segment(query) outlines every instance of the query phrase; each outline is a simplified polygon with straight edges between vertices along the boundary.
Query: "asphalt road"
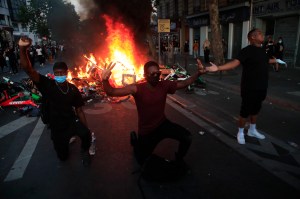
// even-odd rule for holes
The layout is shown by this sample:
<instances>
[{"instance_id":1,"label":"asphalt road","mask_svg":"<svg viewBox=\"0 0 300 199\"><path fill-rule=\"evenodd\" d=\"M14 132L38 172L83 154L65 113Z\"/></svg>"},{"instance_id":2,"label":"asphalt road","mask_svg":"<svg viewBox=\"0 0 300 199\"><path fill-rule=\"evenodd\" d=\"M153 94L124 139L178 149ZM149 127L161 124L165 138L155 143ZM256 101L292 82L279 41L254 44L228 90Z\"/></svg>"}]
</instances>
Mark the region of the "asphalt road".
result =
<instances>
[{"instance_id":1,"label":"asphalt road","mask_svg":"<svg viewBox=\"0 0 300 199\"><path fill-rule=\"evenodd\" d=\"M132 100L116 104L104 103L89 103L85 108L90 128L95 132L97 139L97 151L89 168L83 167L80 160L80 141L78 140L70 146L71 156L67 162L61 163L57 158L52 146L49 130L41 124L39 118L35 118L27 124L11 132L0 139L1 170L0 181L0 197L6 199L13 199L64 198L143 198L142 192L145 198L186 198L190 199L203 198L275 198L279 197L290 198L299 198L299 190L268 171L256 162L238 152L227 143L218 139L214 133L218 130L169 99L166 111L168 117L189 129L192 133L193 143L187 156L186 161L190 168L190 172L180 180L166 183L150 182L144 180L138 181L140 173L132 174L139 169L133 157L132 150L129 141L129 132L136 129L136 113L135 106ZM178 143L171 140L165 140L158 145L155 153L165 158L172 159ZM1 127L21 118L9 110L0 113ZM231 145L239 147L234 140ZM2 118L11 118L4 121ZM203 131L203 136L198 132Z\"/></svg>"},{"instance_id":2,"label":"asphalt road","mask_svg":"<svg viewBox=\"0 0 300 199\"><path fill-rule=\"evenodd\" d=\"M21 117L13 112L13 108L6 108L0 112L0 198L8 199L29 198L35 199L42 198L141 198L205 198L217 198L300 198L300 157L299 148L290 143L299 143L299 111L293 110L278 106L267 101L264 104L259 118L258 129L266 135L266 140L258 140L246 137L247 144L243 146L236 143L236 131L237 114L239 110L240 99L238 91L209 82L206 89L196 88L192 94L187 94L183 89L169 96L166 111L168 117L189 129L193 136L193 143L187 156L186 161L190 168L190 172L180 180L166 183L150 182L144 180L138 181L140 173L135 173L139 168L133 157L132 149L129 143L129 132L136 129L137 118L134 102L131 100L117 104L93 102L85 106L85 112L87 116L90 128L94 131L97 137L97 152L93 159L91 167L85 169L81 164L79 152L80 140L70 146L72 155L66 163L59 162L53 149L49 131L38 118ZM172 159L177 146L177 142L166 140L157 146L155 153L168 159ZM42 73L52 72L49 65L43 68L37 68ZM27 76L23 73L11 77L16 80Z\"/></svg>"}]
</instances>

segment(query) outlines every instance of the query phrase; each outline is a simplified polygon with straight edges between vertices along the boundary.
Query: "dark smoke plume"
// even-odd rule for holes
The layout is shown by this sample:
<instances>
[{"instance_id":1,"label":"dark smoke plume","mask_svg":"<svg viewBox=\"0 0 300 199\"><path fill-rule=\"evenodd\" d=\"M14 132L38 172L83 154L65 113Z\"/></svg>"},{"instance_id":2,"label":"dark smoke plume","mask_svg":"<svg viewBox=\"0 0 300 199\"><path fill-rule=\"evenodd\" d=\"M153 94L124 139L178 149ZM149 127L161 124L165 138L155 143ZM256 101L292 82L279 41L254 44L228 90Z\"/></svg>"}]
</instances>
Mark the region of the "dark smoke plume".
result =
<instances>
[{"instance_id":1,"label":"dark smoke plume","mask_svg":"<svg viewBox=\"0 0 300 199\"><path fill-rule=\"evenodd\" d=\"M122 21L126 25L132 29L134 37L137 43L142 45L146 40L146 34L149 30L150 19L152 8L151 0L94 0L94 6L91 10L91 0L80 0L79 2L83 8L88 8L88 17L83 23L82 29L85 30L86 37L90 39L94 37L94 42L87 46L90 50L93 50L92 47L102 44L99 40L100 36L101 37L105 38L105 26L104 19L101 17L105 14L109 15L111 18Z\"/></svg>"}]
</instances>

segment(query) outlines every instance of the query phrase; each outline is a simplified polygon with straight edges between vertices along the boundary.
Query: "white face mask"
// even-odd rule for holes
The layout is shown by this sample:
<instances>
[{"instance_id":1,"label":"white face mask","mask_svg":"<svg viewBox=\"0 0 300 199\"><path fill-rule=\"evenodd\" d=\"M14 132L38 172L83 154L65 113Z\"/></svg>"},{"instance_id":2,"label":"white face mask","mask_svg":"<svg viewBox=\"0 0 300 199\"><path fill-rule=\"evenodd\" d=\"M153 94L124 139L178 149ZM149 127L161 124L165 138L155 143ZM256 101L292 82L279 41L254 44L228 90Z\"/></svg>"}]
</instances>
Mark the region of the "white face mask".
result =
<instances>
[{"instance_id":1,"label":"white face mask","mask_svg":"<svg viewBox=\"0 0 300 199\"><path fill-rule=\"evenodd\" d=\"M282 40L277 41L280 43L282 43Z\"/></svg>"}]
</instances>

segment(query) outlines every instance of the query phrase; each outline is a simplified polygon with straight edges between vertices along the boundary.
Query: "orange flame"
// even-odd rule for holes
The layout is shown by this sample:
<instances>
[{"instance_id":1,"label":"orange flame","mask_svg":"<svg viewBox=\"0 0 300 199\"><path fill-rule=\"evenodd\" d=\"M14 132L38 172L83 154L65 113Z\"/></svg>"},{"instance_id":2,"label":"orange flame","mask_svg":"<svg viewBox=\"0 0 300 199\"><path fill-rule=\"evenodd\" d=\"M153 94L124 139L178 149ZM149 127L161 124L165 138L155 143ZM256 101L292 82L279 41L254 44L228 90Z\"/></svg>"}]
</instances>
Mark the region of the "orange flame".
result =
<instances>
[{"instance_id":1,"label":"orange flame","mask_svg":"<svg viewBox=\"0 0 300 199\"><path fill-rule=\"evenodd\" d=\"M107 63L108 64L111 62L117 63L112 71L111 82L117 87L123 86L125 82L133 83L143 78L143 65L146 58L140 54L143 54L136 48L135 41L131 29L124 24L119 21L115 21L107 15L102 16L106 22L107 36L105 40L108 52L102 53L98 59L92 54L88 55L90 56L84 55L84 56L88 61L85 67L81 66L77 68L73 71L68 74L67 78L71 81L73 76L82 79L88 79L90 76L89 72L92 68L96 68L101 71L102 67ZM104 53L108 57L103 57ZM132 77L134 77L134 81L132 81Z\"/></svg>"},{"instance_id":2,"label":"orange flame","mask_svg":"<svg viewBox=\"0 0 300 199\"><path fill-rule=\"evenodd\" d=\"M139 58L135 44L135 40L134 40L132 32L129 27L125 26L122 22L114 21L107 15L102 16L106 20L106 24L108 35L105 42L109 45L108 47L110 54L110 59L117 63L112 72L111 78L115 81L116 86L122 86L122 78L123 74L132 75L136 75L136 80L139 80L143 78L143 64L143 60Z\"/></svg>"},{"instance_id":3,"label":"orange flame","mask_svg":"<svg viewBox=\"0 0 300 199\"><path fill-rule=\"evenodd\" d=\"M142 54L136 47L135 42L131 29L124 24L119 21L115 21L107 15L102 16L106 20L107 38L105 39L108 51L104 53L99 53L101 54L97 60L93 53L89 55L83 55L88 61L85 66L79 66L72 71L68 73L67 79L72 82L72 77L76 77L82 79L87 79L91 77L89 71L96 67L100 72L105 63L109 64L111 62L117 63L112 71L111 82L117 87L123 86L124 84L133 83L142 79L143 79L143 65L146 59ZM96 82L89 82L90 85ZM107 55L107 57L103 57L103 55ZM80 85L77 87L82 88Z\"/></svg>"}]
</instances>

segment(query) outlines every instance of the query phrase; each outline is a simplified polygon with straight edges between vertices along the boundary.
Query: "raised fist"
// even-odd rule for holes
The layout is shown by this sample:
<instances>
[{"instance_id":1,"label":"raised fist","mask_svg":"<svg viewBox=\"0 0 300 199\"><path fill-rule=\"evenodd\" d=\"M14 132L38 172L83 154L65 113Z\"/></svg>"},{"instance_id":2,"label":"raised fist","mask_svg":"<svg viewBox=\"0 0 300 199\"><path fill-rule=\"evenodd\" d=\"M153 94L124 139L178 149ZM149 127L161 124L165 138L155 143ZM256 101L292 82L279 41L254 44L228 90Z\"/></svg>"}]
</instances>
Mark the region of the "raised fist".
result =
<instances>
[{"instance_id":1,"label":"raised fist","mask_svg":"<svg viewBox=\"0 0 300 199\"><path fill-rule=\"evenodd\" d=\"M27 37L21 37L18 43L19 46L22 47L26 47L31 45L31 39Z\"/></svg>"}]
</instances>

